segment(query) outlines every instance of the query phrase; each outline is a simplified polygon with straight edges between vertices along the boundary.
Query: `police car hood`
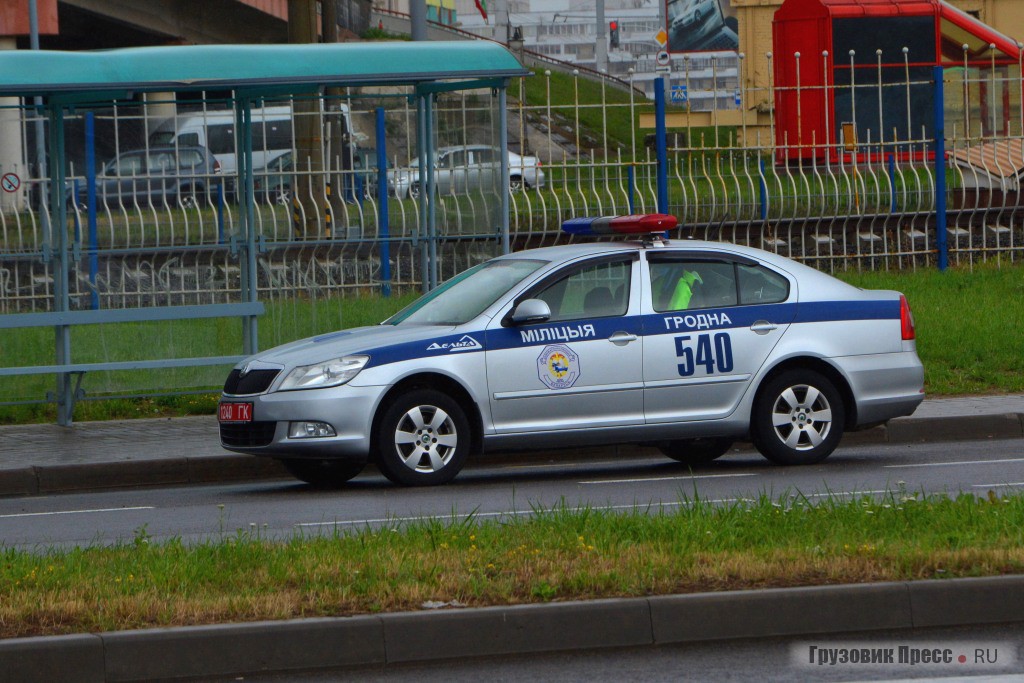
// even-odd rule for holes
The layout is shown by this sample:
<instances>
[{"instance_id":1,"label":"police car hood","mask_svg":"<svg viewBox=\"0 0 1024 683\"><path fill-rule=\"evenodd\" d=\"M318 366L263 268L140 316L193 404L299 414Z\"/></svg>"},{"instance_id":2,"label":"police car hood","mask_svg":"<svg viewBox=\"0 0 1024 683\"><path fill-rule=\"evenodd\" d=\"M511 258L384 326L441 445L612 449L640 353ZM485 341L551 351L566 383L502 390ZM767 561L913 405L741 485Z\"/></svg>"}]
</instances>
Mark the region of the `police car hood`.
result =
<instances>
[{"instance_id":1,"label":"police car hood","mask_svg":"<svg viewBox=\"0 0 1024 683\"><path fill-rule=\"evenodd\" d=\"M457 344L463 335L454 334L457 328L448 326L407 324L398 326L390 325L369 326L327 333L285 344L260 353L249 359L280 365L289 368L317 363L347 355L363 354L372 356L376 353L385 353L399 345L422 343L425 350L432 344L437 344L440 350L444 344Z\"/></svg>"}]
</instances>

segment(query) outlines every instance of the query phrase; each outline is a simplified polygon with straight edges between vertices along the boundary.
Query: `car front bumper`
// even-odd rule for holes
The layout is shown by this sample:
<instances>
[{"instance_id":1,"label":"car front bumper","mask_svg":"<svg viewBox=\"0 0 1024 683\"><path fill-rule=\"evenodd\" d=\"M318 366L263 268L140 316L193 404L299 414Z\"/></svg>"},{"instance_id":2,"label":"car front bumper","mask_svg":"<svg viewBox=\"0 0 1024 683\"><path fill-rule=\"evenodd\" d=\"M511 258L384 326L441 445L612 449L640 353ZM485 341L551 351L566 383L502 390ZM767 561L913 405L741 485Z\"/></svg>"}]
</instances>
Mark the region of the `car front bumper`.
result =
<instances>
[{"instance_id":1,"label":"car front bumper","mask_svg":"<svg viewBox=\"0 0 1024 683\"><path fill-rule=\"evenodd\" d=\"M230 451L263 456L297 458L332 458L365 462L368 458L374 413L387 387L343 385L335 388L270 393L244 396L222 395L221 402L253 404L252 422L220 422L221 446ZM336 436L289 438L289 429L292 422L321 422L331 425Z\"/></svg>"}]
</instances>

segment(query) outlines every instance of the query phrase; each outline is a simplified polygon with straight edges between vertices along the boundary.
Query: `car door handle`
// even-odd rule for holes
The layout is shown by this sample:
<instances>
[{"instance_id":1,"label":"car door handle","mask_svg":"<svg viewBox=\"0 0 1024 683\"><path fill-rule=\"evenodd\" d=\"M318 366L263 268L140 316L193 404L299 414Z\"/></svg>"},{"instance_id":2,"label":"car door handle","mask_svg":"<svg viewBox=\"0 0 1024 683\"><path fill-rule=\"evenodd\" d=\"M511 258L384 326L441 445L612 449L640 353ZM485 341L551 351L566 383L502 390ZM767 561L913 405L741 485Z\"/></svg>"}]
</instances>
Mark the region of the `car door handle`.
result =
<instances>
[{"instance_id":1,"label":"car door handle","mask_svg":"<svg viewBox=\"0 0 1024 683\"><path fill-rule=\"evenodd\" d=\"M622 331L617 331L608 340L614 344L622 346L638 339L637 335Z\"/></svg>"},{"instance_id":2,"label":"car door handle","mask_svg":"<svg viewBox=\"0 0 1024 683\"><path fill-rule=\"evenodd\" d=\"M767 334L772 331L776 330L778 326L768 321L760 320L753 323L750 328L754 332L761 335Z\"/></svg>"}]
</instances>

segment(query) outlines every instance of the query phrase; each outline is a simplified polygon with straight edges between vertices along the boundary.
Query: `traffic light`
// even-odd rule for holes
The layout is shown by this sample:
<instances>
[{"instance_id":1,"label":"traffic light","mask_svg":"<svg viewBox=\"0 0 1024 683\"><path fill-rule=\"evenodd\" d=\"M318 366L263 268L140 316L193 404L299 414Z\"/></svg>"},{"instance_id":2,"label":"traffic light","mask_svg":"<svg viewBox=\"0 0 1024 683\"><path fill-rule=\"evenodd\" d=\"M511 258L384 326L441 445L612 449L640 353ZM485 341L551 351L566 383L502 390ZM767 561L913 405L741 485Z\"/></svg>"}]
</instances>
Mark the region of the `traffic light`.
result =
<instances>
[{"instance_id":1,"label":"traffic light","mask_svg":"<svg viewBox=\"0 0 1024 683\"><path fill-rule=\"evenodd\" d=\"M619 27L617 21L611 21L609 25L609 43L611 48L618 48L620 43L619 36Z\"/></svg>"}]
</instances>

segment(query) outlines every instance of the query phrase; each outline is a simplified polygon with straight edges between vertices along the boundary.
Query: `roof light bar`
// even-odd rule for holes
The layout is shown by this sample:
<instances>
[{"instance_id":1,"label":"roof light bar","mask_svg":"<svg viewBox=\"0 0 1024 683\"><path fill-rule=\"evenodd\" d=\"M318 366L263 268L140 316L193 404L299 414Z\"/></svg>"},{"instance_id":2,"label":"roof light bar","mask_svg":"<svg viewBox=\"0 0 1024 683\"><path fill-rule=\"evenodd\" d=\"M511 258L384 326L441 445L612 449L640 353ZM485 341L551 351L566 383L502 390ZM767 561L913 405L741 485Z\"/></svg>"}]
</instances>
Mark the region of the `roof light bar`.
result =
<instances>
[{"instance_id":1,"label":"roof light bar","mask_svg":"<svg viewBox=\"0 0 1024 683\"><path fill-rule=\"evenodd\" d=\"M562 223L562 231L574 235L648 234L665 232L678 226L678 220L674 216L666 214L644 214L640 215L571 218Z\"/></svg>"}]
</instances>

